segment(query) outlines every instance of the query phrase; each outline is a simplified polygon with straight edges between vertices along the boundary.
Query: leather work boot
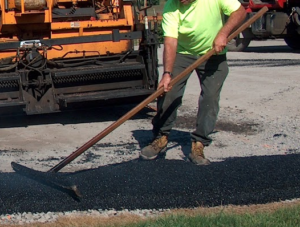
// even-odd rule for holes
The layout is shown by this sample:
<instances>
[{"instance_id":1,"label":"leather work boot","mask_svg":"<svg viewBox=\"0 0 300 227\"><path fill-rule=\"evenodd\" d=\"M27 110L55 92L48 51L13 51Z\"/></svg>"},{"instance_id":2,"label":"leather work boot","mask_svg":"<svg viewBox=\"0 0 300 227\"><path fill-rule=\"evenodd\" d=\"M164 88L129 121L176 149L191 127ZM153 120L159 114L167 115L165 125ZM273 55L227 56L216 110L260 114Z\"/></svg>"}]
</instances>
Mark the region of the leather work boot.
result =
<instances>
[{"instance_id":1,"label":"leather work boot","mask_svg":"<svg viewBox=\"0 0 300 227\"><path fill-rule=\"evenodd\" d=\"M161 137L156 139L150 144L142 149L140 155L141 158L145 160L151 160L155 159L158 155L158 154L163 153L166 151L168 141L168 137L164 135L164 136Z\"/></svg>"},{"instance_id":2,"label":"leather work boot","mask_svg":"<svg viewBox=\"0 0 300 227\"><path fill-rule=\"evenodd\" d=\"M209 165L210 163L210 161L209 160L205 158L203 150L204 150L204 147L202 143L198 141L196 142L192 142L192 146L191 153L190 152L189 157L190 161L197 165Z\"/></svg>"}]
</instances>

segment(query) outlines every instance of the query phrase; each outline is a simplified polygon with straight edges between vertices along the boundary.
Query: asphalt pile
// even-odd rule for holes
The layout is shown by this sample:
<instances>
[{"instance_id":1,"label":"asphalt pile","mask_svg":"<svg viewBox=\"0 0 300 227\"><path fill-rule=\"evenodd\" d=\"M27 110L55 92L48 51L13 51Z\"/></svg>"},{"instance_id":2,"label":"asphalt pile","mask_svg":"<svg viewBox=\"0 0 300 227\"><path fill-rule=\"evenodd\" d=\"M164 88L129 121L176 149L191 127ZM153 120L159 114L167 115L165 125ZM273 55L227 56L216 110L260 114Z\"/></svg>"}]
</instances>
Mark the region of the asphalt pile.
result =
<instances>
[{"instance_id":1,"label":"asphalt pile","mask_svg":"<svg viewBox=\"0 0 300 227\"><path fill-rule=\"evenodd\" d=\"M60 184L63 178L72 185L76 185L80 192L80 198L65 187L59 187L59 184L50 184L46 181L42 181L40 175L38 179L31 178L17 172L7 173L0 173L0 215L27 212L32 214L37 213L79 211L112 209L118 210L190 208L201 206L215 206L231 204L238 205L258 204L300 198L300 154L294 154L290 155L245 157L241 158L231 158L221 162L215 162L208 166L197 166L185 161L159 159L152 161L133 160L128 162L100 167L96 169L89 169L73 173L57 173Z\"/></svg>"}]
</instances>

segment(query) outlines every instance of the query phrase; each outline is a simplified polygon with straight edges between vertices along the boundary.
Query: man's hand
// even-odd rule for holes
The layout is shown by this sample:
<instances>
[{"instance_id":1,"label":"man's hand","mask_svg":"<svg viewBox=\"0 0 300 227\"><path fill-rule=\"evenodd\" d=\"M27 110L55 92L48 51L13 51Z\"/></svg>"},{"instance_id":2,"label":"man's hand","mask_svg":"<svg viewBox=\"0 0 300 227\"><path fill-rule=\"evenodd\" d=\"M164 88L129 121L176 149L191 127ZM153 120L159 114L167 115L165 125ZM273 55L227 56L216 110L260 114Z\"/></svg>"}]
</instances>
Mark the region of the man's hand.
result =
<instances>
[{"instance_id":1,"label":"man's hand","mask_svg":"<svg viewBox=\"0 0 300 227\"><path fill-rule=\"evenodd\" d=\"M215 50L215 51L217 54L222 52L226 46L227 44L227 35L222 33L218 33L218 34L215 39L213 43L213 47Z\"/></svg>"},{"instance_id":2,"label":"man's hand","mask_svg":"<svg viewBox=\"0 0 300 227\"><path fill-rule=\"evenodd\" d=\"M162 87L164 87L164 92L167 92L171 90L171 86L169 85L171 80L172 79L171 74L175 60L176 56L177 44L177 39L170 37L165 37L164 40L164 48L163 57L164 73L158 85L158 89Z\"/></svg>"},{"instance_id":3,"label":"man's hand","mask_svg":"<svg viewBox=\"0 0 300 227\"><path fill-rule=\"evenodd\" d=\"M214 40L213 44L213 48L214 48L217 54L223 51L227 44L227 38L229 35L234 29L235 28L243 22L246 16L246 12L243 6L240 6L239 8L230 15L227 21L220 31L219 32Z\"/></svg>"},{"instance_id":4,"label":"man's hand","mask_svg":"<svg viewBox=\"0 0 300 227\"><path fill-rule=\"evenodd\" d=\"M172 87L171 88L170 83L171 79L172 79L170 74L166 73L165 73L160 81L158 85L158 89L160 89L162 87L164 88L164 92L166 92L170 91Z\"/></svg>"}]
</instances>

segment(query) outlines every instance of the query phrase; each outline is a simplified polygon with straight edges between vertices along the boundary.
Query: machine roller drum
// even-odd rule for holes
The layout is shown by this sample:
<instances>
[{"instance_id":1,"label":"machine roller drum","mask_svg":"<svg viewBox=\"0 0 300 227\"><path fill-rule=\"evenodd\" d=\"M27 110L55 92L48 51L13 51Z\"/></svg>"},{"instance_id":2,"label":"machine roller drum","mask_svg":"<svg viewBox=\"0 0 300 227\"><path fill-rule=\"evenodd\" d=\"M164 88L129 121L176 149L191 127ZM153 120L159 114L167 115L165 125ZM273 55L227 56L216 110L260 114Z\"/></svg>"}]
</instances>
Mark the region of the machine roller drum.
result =
<instances>
[{"instance_id":1,"label":"machine roller drum","mask_svg":"<svg viewBox=\"0 0 300 227\"><path fill-rule=\"evenodd\" d=\"M26 11L31 10L41 10L45 7L47 6L47 1L45 0L24 0L24 7ZM21 0L15 0L15 7L19 10L21 11Z\"/></svg>"}]
</instances>

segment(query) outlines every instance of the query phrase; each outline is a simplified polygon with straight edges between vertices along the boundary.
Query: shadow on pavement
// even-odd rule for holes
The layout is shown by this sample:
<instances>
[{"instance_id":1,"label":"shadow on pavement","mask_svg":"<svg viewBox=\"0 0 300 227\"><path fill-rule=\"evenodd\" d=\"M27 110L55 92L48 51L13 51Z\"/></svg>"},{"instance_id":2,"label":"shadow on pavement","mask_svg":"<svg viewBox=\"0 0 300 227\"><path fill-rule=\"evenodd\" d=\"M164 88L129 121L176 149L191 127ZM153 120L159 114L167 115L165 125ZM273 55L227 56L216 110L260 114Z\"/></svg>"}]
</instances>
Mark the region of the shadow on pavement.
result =
<instances>
[{"instance_id":1,"label":"shadow on pavement","mask_svg":"<svg viewBox=\"0 0 300 227\"><path fill-rule=\"evenodd\" d=\"M129 111L137 105L135 104L127 104L129 105L112 106L100 108L94 108L61 112L48 114L32 115L24 115L0 116L0 129L4 128L25 127L33 125L56 124L60 124L64 125L73 124L87 123L98 122L115 121L124 115ZM137 119L149 117L147 114L154 111L149 108L143 108L139 113L132 117L132 119Z\"/></svg>"},{"instance_id":2,"label":"shadow on pavement","mask_svg":"<svg viewBox=\"0 0 300 227\"><path fill-rule=\"evenodd\" d=\"M77 201L66 193L15 173L0 173L0 214L20 212L52 212L76 210L99 209L148 209L171 208L185 208L201 206L215 206L231 204L240 205L259 204L296 198L300 197L300 154L277 156L263 156L236 158L228 159L222 162L215 162L208 166L197 166L185 161L159 159L152 161L133 160L128 162L100 167L96 169L90 169L73 173L56 173L77 185L82 195L81 201Z\"/></svg>"}]
</instances>

